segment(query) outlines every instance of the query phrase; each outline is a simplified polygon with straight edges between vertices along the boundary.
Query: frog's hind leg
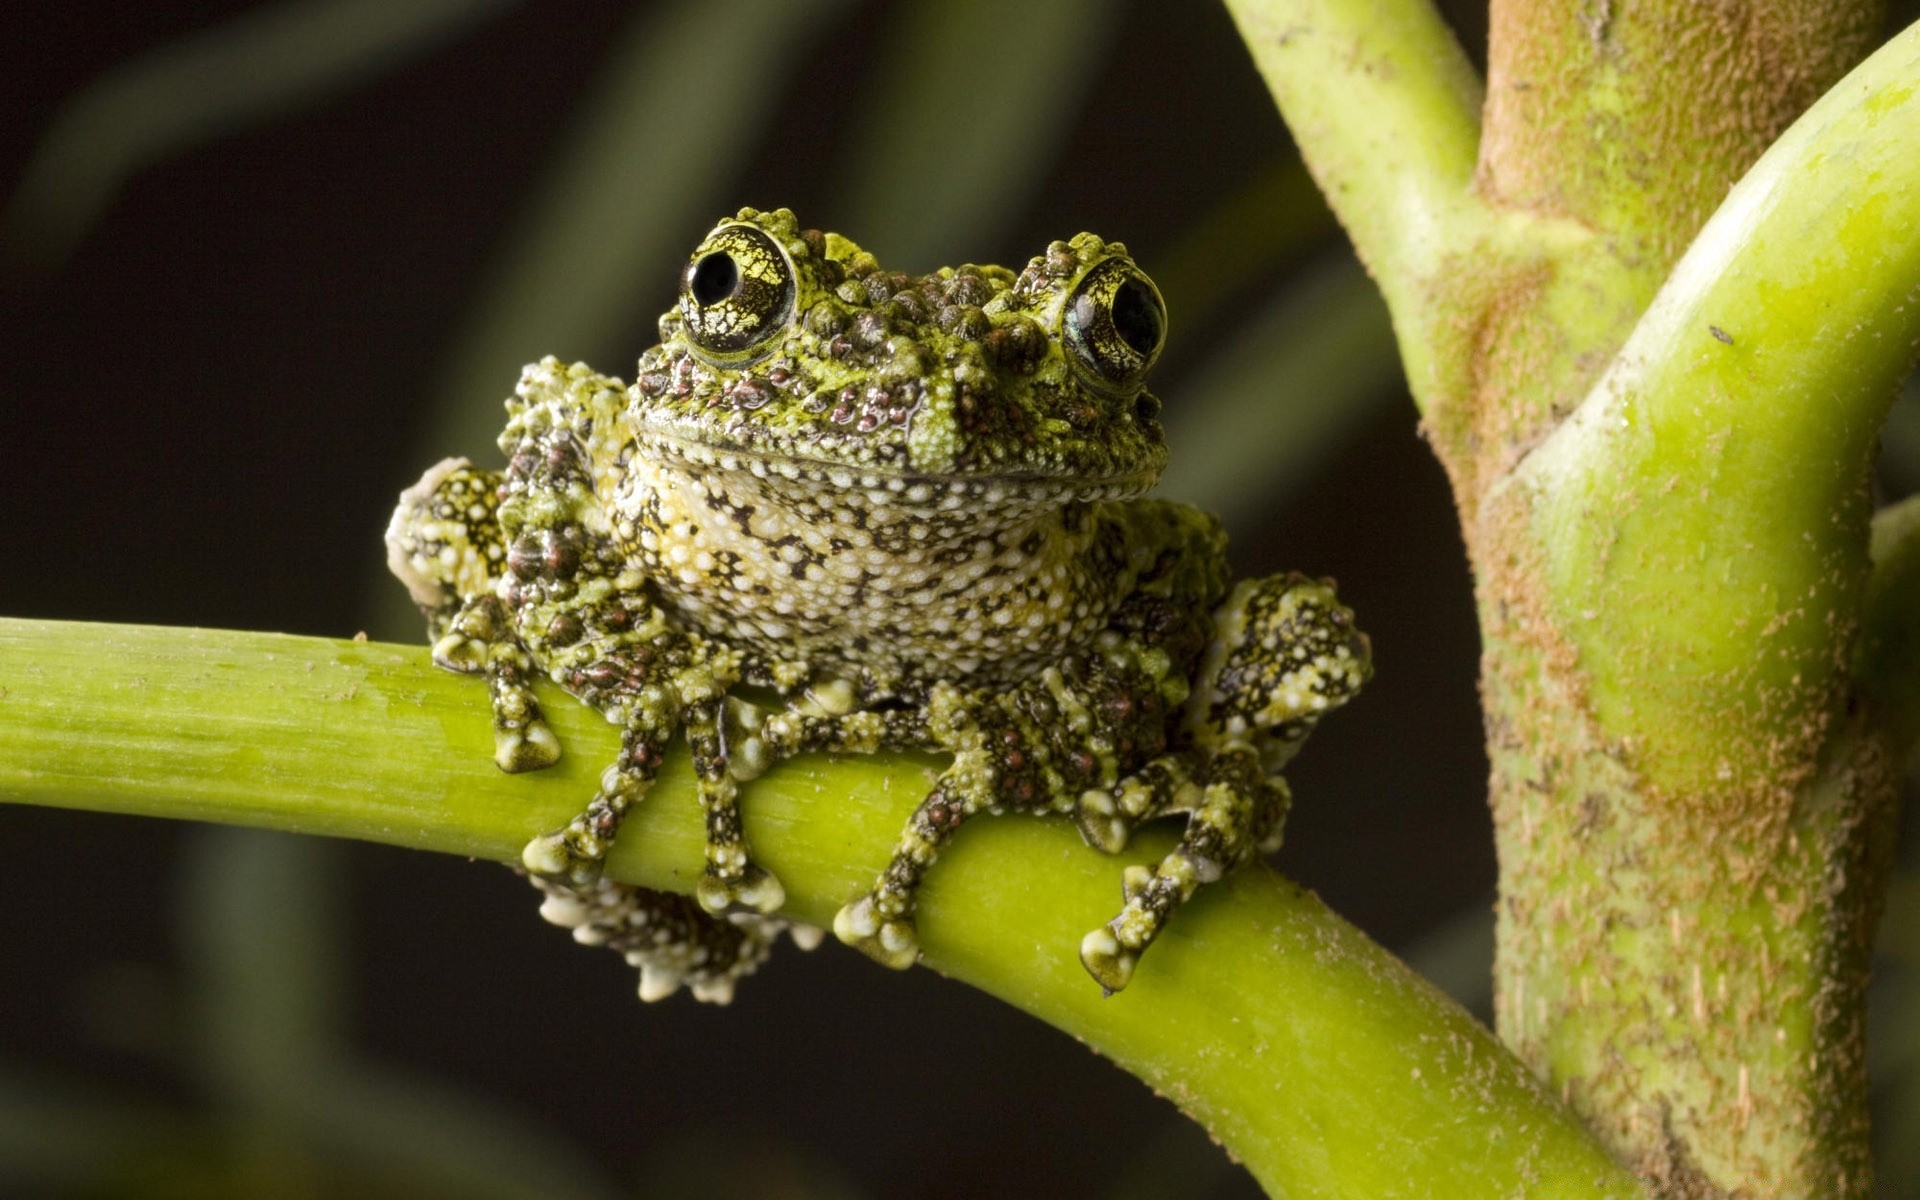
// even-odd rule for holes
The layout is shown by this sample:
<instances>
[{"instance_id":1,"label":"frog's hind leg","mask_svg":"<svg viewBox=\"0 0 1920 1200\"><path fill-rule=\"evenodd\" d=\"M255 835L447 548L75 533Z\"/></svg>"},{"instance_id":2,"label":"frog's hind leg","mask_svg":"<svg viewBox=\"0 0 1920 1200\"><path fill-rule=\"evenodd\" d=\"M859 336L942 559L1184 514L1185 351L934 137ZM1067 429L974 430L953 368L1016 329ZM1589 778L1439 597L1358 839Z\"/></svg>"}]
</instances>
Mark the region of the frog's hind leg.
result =
<instances>
[{"instance_id":1,"label":"frog's hind leg","mask_svg":"<svg viewBox=\"0 0 1920 1200\"><path fill-rule=\"evenodd\" d=\"M1170 755L1149 765L1117 787L1111 808L1124 815L1099 815L1092 822L1103 834L1169 813L1188 811L1188 824L1180 841L1155 867L1131 866L1123 874L1124 907L1119 915L1082 939L1081 962L1109 994L1127 986L1140 955L1162 930L1172 915L1203 884L1214 882L1279 835L1291 797L1283 778L1265 775L1255 752L1242 746L1211 757L1192 752ZM1119 850L1125 835L1117 840L1086 839L1101 849ZM1085 814L1091 795L1082 798L1079 819L1084 834L1090 826Z\"/></svg>"},{"instance_id":2,"label":"frog's hind leg","mask_svg":"<svg viewBox=\"0 0 1920 1200\"><path fill-rule=\"evenodd\" d=\"M576 941L586 945L602 945L622 955L639 973L638 995L647 1003L666 998L685 985L698 1001L728 1004L738 980L752 973L768 956L772 944L782 930L789 930L797 944L809 949L818 944L820 931L772 917L749 915L721 918L710 914L690 897L601 879L581 889L537 877L533 881L545 896L539 912L548 922L571 930Z\"/></svg>"}]
</instances>

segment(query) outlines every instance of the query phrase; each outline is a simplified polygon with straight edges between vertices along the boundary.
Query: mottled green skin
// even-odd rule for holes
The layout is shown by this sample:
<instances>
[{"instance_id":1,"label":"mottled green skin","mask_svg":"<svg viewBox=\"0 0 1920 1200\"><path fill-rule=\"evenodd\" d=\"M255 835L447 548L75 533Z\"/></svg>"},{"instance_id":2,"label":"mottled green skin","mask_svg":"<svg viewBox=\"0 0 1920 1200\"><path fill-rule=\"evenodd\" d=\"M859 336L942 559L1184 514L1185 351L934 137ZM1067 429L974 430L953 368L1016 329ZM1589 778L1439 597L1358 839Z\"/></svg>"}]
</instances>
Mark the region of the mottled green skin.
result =
<instances>
[{"instance_id":1,"label":"mottled green skin","mask_svg":"<svg viewBox=\"0 0 1920 1200\"><path fill-rule=\"evenodd\" d=\"M1222 533L1208 514L1143 497L1167 458L1146 374L1164 336L1159 296L1120 246L1085 234L1051 246L1018 274L1000 267L950 267L919 278L886 273L846 238L799 229L791 213L742 210L697 248L632 386L550 358L528 368L508 408L505 473L448 460L403 496L389 531L390 563L428 614L438 662L489 679L503 769L543 767L559 753L525 686L538 669L623 728L623 749L591 803L568 827L530 842L523 864L548 897L542 913L633 961L648 999L685 985L717 1001L764 956L784 893L743 844L734 784L784 756L809 750L934 749L954 759L910 821L881 880L838 914L835 934L894 967L915 960L914 890L947 836L979 811L1068 813L1092 845L1118 851L1136 824L1169 812L1190 813L1186 838L1156 869L1127 872L1122 913L1083 942L1082 959L1104 988L1119 989L1170 913L1195 890L1278 837L1288 795L1277 771L1322 713L1346 700L1370 672L1366 643L1325 584L1290 575L1229 586ZM599 880L606 849L676 736L690 745L709 844L697 903ZM779 696L772 711L742 702L742 686Z\"/></svg>"}]
</instances>

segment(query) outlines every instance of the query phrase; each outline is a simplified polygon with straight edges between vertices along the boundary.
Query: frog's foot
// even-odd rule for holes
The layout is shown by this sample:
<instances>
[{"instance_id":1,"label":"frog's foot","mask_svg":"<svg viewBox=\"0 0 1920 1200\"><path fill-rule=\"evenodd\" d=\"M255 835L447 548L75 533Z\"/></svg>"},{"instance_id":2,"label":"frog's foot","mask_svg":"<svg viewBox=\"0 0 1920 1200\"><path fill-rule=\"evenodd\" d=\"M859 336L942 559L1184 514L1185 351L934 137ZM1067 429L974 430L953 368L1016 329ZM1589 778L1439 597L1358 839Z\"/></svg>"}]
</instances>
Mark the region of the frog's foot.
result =
<instances>
[{"instance_id":1,"label":"frog's foot","mask_svg":"<svg viewBox=\"0 0 1920 1200\"><path fill-rule=\"evenodd\" d=\"M1192 851L1184 842L1152 869L1133 867L1124 875L1122 891L1127 901L1120 914L1104 926L1088 933L1081 943L1081 960L1088 971L1108 994L1124 989L1131 979L1141 953L1155 940L1171 916L1201 884L1217 881L1234 863Z\"/></svg>"},{"instance_id":2,"label":"frog's foot","mask_svg":"<svg viewBox=\"0 0 1920 1200\"><path fill-rule=\"evenodd\" d=\"M1352 613L1338 602L1331 581L1310 579L1298 573L1241 581L1213 614L1214 635L1189 697L1184 722L1195 744L1217 750L1241 743L1258 749L1266 774L1276 773L1294 754L1320 718L1351 699L1372 673L1369 640L1355 625Z\"/></svg>"},{"instance_id":3,"label":"frog's foot","mask_svg":"<svg viewBox=\"0 0 1920 1200\"><path fill-rule=\"evenodd\" d=\"M1083 938L1080 948L1080 957L1084 967L1107 995L1123 990L1131 980L1139 957L1139 949L1124 947L1114 927L1117 921L1089 932Z\"/></svg>"},{"instance_id":4,"label":"frog's foot","mask_svg":"<svg viewBox=\"0 0 1920 1200\"><path fill-rule=\"evenodd\" d=\"M660 754L654 742L631 729L625 733L619 759L603 773L598 793L585 810L560 829L534 838L522 849L521 866L536 878L576 889L587 889L598 882L607 855L627 811L647 792L660 767Z\"/></svg>"},{"instance_id":5,"label":"frog's foot","mask_svg":"<svg viewBox=\"0 0 1920 1200\"><path fill-rule=\"evenodd\" d=\"M548 767L560 758L560 744L540 713L529 684L534 670L530 656L514 634L499 599L489 592L464 604L453 614L433 646L432 657L437 666L458 672L483 675L488 683L495 741L495 762L502 770L512 773Z\"/></svg>"},{"instance_id":6,"label":"frog's foot","mask_svg":"<svg viewBox=\"0 0 1920 1200\"><path fill-rule=\"evenodd\" d=\"M1082 964L1109 995L1126 987L1143 952L1154 941L1174 912L1202 885L1216 881L1247 857L1260 834L1279 825L1283 813L1270 810L1284 806L1285 789L1273 787L1260 771L1256 753L1243 746L1206 764L1185 763L1204 771L1205 787L1191 776L1171 794L1182 799L1145 816L1191 808L1187 828L1179 844L1152 869L1131 865L1122 876L1124 908L1112 921L1086 935L1081 944Z\"/></svg>"},{"instance_id":7,"label":"frog's foot","mask_svg":"<svg viewBox=\"0 0 1920 1200\"><path fill-rule=\"evenodd\" d=\"M504 772L515 773L544 768L558 761L561 751L558 740L544 720L536 713L516 727L495 724L495 762Z\"/></svg>"},{"instance_id":8,"label":"frog's foot","mask_svg":"<svg viewBox=\"0 0 1920 1200\"><path fill-rule=\"evenodd\" d=\"M1203 754L1192 751L1161 756L1110 789L1094 788L1084 791L1073 806L1074 822L1088 845L1113 855L1124 849L1134 829L1143 822L1166 813L1191 809L1201 800L1202 790L1195 777L1204 771Z\"/></svg>"},{"instance_id":9,"label":"frog's foot","mask_svg":"<svg viewBox=\"0 0 1920 1200\"><path fill-rule=\"evenodd\" d=\"M580 889L591 886L600 878L607 848L587 832L583 821L577 818L568 827L532 838L521 850L521 866L533 877Z\"/></svg>"},{"instance_id":10,"label":"frog's foot","mask_svg":"<svg viewBox=\"0 0 1920 1200\"><path fill-rule=\"evenodd\" d=\"M916 962L919 948L913 914L917 888L927 869L936 861L940 848L966 820L989 807L994 796L986 789L985 754L976 747L958 752L951 767L916 809L877 885L868 893L843 907L836 915L833 926L835 937L889 967L902 970Z\"/></svg>"},{"instance_id":11,"label":"frog's foot","mask_svg":"<svg viewBox=\"0 0 1920 1200\"><path fill-rule=\"evenodd\" d=\"M892 969L903 970L915 964L919 953L916 927L909 906L893 905L898 915L886 916L883 905L886 898L874 891L842 907L834 918L833 931L837 939Z\"/></svg>"},{"instance_id":12,"label":"frog's foot","mask_svg":"<svg viewBox=\"0 0 1920 1200\"><path fill-rule=\"evenodd\" d=\"M728 1004L738 980L752 973L766 958L780 931L790 929L796 942L806 948L818 943L819 930L770 917L746 916L723 919L708 914L690 897L602 880L582 889L535 877L533 882L546 895L539 912L546 921L571 930L576 941L588 945L602 945L621 954L639 973L638 995L645 1002L661 1000L685 986L698 1001Z\"/></svg>"},{"instance_id":13,"label":"frog's foot","mask_svg":"<svg viewBox=\"0 0 1920 1200\"><path fill-rule=\"evenodd\" d=\"M784 887L773 874L756 864L748 862L728 877L715 872L711 865L698 882L696 890L697 899L704 910L715 915L742 913L766 914L778 910L785 902Z\"/></svg>"}]
</instances>

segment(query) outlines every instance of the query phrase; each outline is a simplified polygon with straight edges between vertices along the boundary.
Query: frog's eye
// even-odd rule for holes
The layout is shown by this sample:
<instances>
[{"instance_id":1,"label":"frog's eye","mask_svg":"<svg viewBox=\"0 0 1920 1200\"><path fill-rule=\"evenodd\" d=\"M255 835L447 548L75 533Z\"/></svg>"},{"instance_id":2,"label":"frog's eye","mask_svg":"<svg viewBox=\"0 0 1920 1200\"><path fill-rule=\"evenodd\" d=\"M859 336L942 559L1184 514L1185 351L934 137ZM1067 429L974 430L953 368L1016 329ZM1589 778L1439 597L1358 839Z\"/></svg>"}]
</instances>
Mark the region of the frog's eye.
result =
<instances>
[{"instance_id":1,"label":"frog's eye","mask_svg":"<svg viewBox=\"0 0 1920 1200\"><path fill-rule=\"evenodd\" d=\"M1099 263L1084 275L1067 301L1063 316L1065 338L1079 360L1103 385L1125 389L1139 385L1164 345L1166 324L1165 304L1153 282L1127 259L1114 258Z\"/></svg>"},{"instance_id":2,"label":"frog's eye","mask_svg":"<svg viewBox=\"0 0 1920 1200\"><path fill-rule=\"evenodd\" d=\"M730 361L759 348L783 331L792 318L796 289L792 264L776 242L760 229L747 224L727 224L717 228L695 252L682 276L680 306L690 340L701 350Z\"/></svg>"}]
</instances>

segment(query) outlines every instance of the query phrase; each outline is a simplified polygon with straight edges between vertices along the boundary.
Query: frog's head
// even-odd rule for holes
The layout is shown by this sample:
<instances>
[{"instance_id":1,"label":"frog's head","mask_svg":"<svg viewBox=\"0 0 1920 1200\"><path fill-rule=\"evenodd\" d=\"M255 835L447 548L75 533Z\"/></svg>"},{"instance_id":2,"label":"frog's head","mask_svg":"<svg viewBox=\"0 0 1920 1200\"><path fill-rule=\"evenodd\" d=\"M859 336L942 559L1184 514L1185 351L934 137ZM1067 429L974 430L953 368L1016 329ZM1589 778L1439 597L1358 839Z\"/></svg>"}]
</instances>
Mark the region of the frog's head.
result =
<instances>
[{"instance_id":1,"label":"frog's head","mask_svg":"<svg viewBox=\"0 0 1920 1200\"><path fill-rule=\"evenodd\" d=\"M630 396L634 433L649 452L700 464L749 466L757 475L853 475L899 490L920 482L986 481L1091 499L1136 495L1151 486L1167 460L1157 402L1145 379L1164 341L1165 311L1158 291L1121 246L1086 233L1051 245L1019 274L998 266L947 267L917 278L887 271L846 237L799 228L792 212L744 210L715 228L692 254L682 275L679 304L660 319L661 344L643 354Z\"/></svg>"}]
</instances>

